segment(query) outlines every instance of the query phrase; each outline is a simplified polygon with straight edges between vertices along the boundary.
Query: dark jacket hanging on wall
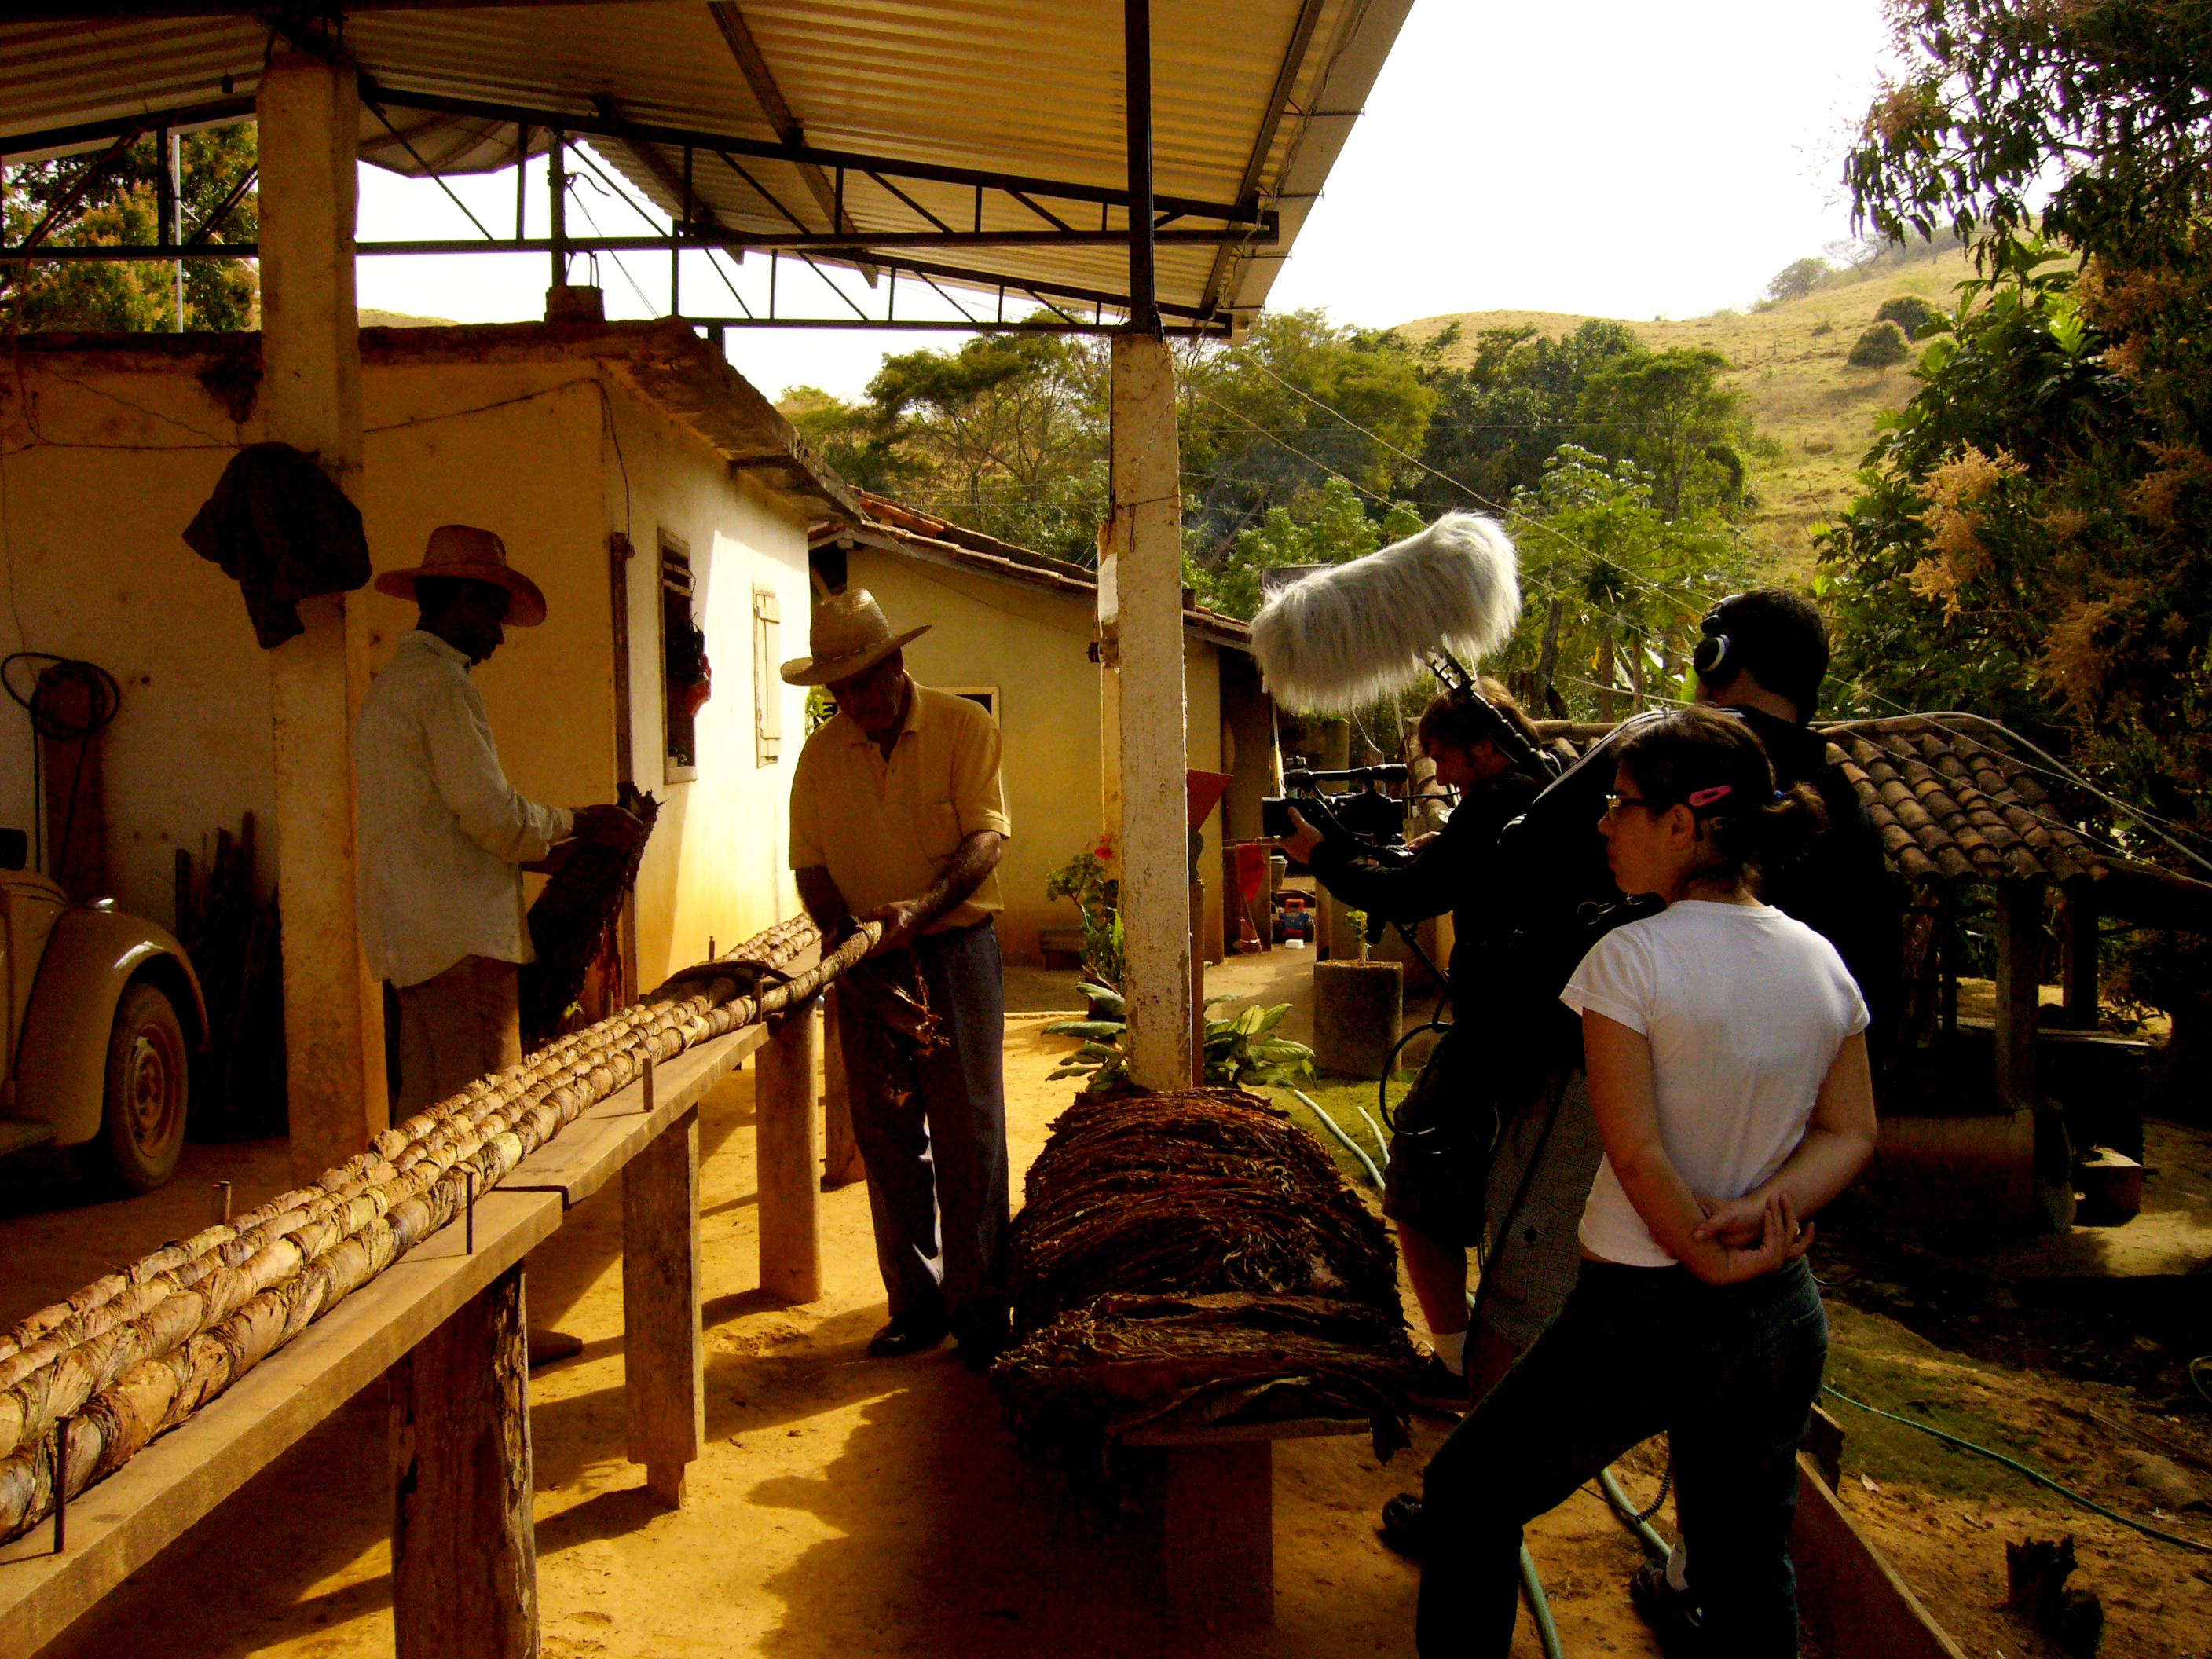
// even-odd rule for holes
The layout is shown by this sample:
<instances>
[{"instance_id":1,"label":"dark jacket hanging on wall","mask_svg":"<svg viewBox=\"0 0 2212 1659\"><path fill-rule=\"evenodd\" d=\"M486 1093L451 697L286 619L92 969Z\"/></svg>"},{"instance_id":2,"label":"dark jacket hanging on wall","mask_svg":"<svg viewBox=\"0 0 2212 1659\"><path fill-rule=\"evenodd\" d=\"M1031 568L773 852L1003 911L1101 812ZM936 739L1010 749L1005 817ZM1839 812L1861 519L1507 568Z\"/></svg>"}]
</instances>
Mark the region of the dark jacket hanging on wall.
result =
<instances>
[{"instance_id":1,"label":"dark jacket hanging on wall","mask_svg":"<svg viewBox=\"0 0 2212 1659\"><path fill-rule=\"evenodd\" d=\"M188 544L240 583L258 641L267 650L304 631L295 611L299 601L313 595L349 591L367 584L372 570L359 510L309 456L285 444L271 442L246 447L228 465L213 493L183 533Z\"/></svg>"}]
</instances>

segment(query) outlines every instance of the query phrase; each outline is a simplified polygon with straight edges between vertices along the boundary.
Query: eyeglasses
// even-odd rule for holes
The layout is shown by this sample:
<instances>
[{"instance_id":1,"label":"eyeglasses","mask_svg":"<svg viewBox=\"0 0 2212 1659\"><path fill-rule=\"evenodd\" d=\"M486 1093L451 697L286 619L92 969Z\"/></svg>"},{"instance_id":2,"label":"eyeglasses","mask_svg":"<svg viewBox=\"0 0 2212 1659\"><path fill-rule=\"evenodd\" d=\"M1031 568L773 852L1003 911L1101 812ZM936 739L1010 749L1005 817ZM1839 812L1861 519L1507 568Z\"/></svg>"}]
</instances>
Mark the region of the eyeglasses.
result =
<instances>
[{"instance_id":1,"label":"eyeglasses","mask_svg":"<svg viewBox=\"0 0 2212 1659\"><path fill-rule=\"evenodd\" d=\"M1605 797L1605 815L1610 817L1627 808L1639 807L1650 811L1662 810L1641 796L1623 795L1616 793L1608 793Z\"/></svg>"}]
</instances>

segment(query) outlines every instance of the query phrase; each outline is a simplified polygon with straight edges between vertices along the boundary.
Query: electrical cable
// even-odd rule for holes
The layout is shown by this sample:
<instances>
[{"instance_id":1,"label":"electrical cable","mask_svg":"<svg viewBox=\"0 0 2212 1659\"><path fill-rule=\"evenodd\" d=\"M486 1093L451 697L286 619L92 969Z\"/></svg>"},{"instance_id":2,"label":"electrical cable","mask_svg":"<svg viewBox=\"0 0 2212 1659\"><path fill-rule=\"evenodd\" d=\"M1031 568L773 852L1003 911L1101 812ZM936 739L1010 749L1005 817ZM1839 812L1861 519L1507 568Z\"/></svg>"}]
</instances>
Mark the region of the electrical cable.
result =
<instances>
[{"instance_id":1,"label":"electrical cable","mask_svg":"<svg viewBox=\"0 0 2212 1659\"><path fill-rule=\"evenodd\" d=\"M1565 1659L1565 1650L1542 1586L1533 1554L1524 1542L1518 1555L1521 1583L1546 1659Z\"/></svg>"},{"instance_id":2,"label":"electrical cable","mask_svg":"<svg viewBox=\"0 0 2212 1659\"><path fill-rule=\"evenodd\" d=\"M1364 1148L1340 1127L1316 1101L1293 1086L1284 1085L1319 1119L1334 1138L1358 1158L1372 1185L1380 1192L1384 1187L1383 1176Z\"/></svg>"},{"instance_id":3,"label":"electrical cable","mask_svg":"<svg viewBox=\"0 0 2212 1659\"><path fill-rule=\"evenodd\" d=\"M2201 1553L2212 1555L2212 1545L2166 1531L2099 1503L2008 1455L1929 1425L1867 1405L1825 1383L1822 1390L1849 1406L1878 1418L1912 1428L1953 1446L1989 1458L2062 1495L2080 1506L2155 1539Z\"/></svg>"},{"instance_id":4,"label":"electrical cable","mask_svg":"<svg viewBox=\"0 0 2212 1659\"><path fill-rule=\"evenodd\" d=\"M1603 1497L1618 1520L1641 1542L1648 1557L1656 1561L1664 1561L1670 1555L1672 1547L1649 1522L1663 1504L1671 1488L1674 1474L1671 1456L1658 1493L1650 1505L1641 1510L1637 1510L1609 1466L1598 1471L1597 1480Z\"/></svg>"}]
</instances>

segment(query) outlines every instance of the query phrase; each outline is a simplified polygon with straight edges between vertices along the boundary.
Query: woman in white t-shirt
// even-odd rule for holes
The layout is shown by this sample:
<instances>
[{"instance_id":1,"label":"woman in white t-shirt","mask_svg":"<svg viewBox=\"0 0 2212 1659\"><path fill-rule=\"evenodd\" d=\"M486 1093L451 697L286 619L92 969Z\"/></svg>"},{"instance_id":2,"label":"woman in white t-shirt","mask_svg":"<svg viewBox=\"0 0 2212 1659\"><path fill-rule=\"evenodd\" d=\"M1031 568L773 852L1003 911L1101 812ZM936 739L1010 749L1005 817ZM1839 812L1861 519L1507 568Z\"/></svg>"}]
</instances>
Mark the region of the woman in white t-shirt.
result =
<instances>
[{"instance_id":1,"label":"woman in white t-shirt","mask_svg":"<svg viewBox=\"0 0 2212 1659\"><path fill-rule=\"evenodd\" d=\"M1599 939L1561 994L1581 1014L1589 1091L1606 1154L1579 1227L1584 1267L1562 1312L1428 1466L1419 1637L1421 1655L1506 1655L1516 1620L1521 1529L1632 1446L1662 1431L1671 1434L1681 1527L1696 1540L1697 1586L1711 1650L1750 1659L1796 1654L1794 1575L1785 1547L1796 1492L1795 1455L1819 1388L1826 1346L1826 1316L1804 1256L1813 1230L1799 1223L1845 1188L1871 1153L1875 1128L1860 994L1832 945L1759 898L1759 876L1820 828L1820 800L1804 786L1778 795L1765 754L1743 723L1705 709L1684 709L1624 738L1603 826L1613 874L1624 892L1657 894L1668 908Z\"/></svg>"}]
</instances>

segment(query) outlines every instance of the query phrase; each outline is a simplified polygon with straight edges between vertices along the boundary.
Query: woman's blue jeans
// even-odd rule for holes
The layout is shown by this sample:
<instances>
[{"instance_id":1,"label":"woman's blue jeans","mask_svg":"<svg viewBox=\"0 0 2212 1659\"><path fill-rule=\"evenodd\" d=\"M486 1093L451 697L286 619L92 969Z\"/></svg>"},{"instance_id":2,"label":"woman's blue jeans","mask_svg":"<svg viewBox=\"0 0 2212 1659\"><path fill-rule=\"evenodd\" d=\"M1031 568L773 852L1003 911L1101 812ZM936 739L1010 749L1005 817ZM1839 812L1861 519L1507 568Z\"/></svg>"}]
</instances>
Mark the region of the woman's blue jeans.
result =
<instances>
[{"instance_id":1,"label":"woman's blue jeans","mask_svg":"<svg viewBox=\"0 0 2212 1659\"><path fill-rule=\"evenodd\" d=\"M1702 1283L1685 1267L1649 1268L1586 1261L1563 1310L1480 1406L1449 1437L1426 1469L1417 1645L1424 1659L1508 1654L1518 1608L1517 1560L1524 1524L1555 1507L1626 1450L1663 1430L1671 1436L1678 1510L1712 1651L1749 1659L1796 1654L1796 1577L1785 1547L1796 1503L1796 1451L1807 1430L1827 1348L1827 1322L1811 1273L1802 1260L1759 1279L1725 1287Z\"/></svg>"}]
</instances>

